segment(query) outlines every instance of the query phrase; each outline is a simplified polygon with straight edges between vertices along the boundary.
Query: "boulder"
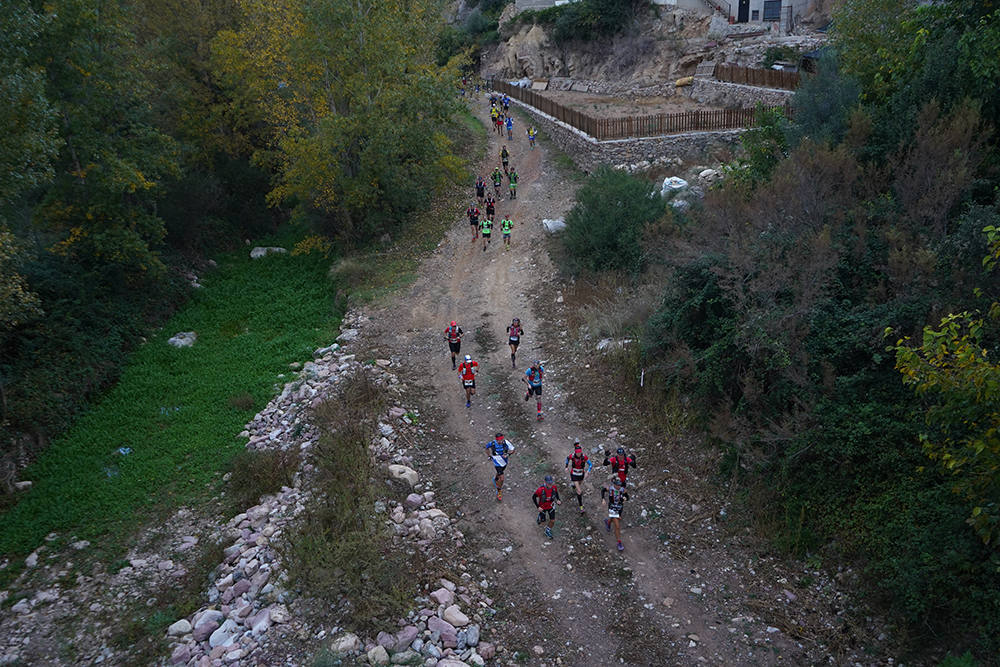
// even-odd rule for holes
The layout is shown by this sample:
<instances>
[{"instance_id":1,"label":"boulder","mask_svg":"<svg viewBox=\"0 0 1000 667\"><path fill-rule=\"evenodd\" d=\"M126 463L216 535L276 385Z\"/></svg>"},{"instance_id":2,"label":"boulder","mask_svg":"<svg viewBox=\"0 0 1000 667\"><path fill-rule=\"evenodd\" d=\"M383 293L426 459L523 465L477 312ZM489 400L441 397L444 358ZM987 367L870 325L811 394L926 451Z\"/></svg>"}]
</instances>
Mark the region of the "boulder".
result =
<instances>
[{"instance_id":1,"label":"boulder","mask_svg":"<svg viewBox=\"0 0 1000 667\"><path fill-rule=\"evenodd\" d=\"M212 633L209 638L209 645L214 648L219 646L226 647L230 646L237 640L238 636L241 632L237 623L231 619L228 619Z\"/></svg>"},{"instance_id":2,"label":"boulder","mask_svg":"<svg viewBox=\"0 0 1000 667\"><path fill-rule=\"evenodd\" d=\"M168 627L168 636L180 636L191 632L193 628L188 620L184 619L180 619Z\"/></svg>"},{"instance_id":3,"label":"boulder","mask_svg":"<svg viewBox=\"0 0 1000 667\"><path fill-rule=\"evenodd\" d=\"M197 340L197 336L196 332L191 331L189 332L180 332L169 338L167 342L168 344L177 348L184 348L193 346Z\"/></svg>"},{"instance_id":4,"label":"boulder","mask_svg":"<svg viewBox=\"0 0 1000 667\"><path fill-rule=\"evenodd\" d=\"M410 665L420 658L420 654L410 649L394 654L391 658L392 664L405 665Z\"/></svg>"},{"instance_id":5,"label":"boulder","mask_svg":"<svg viewBox=\"0 0 1000 667\"><path fill-rule=\"evenodd\" d=\"M406 481L411 488L417 484L419 480L419 474L414 470L406 466L398 464L389 464L388 469L391 476L395 479L400 479Z\"/></svg>"},{"instance_id":6,"label":"boulder","mask_svg":"<svg viewBox=\"0 0 1000 667\"><path fill-rule=\"evenodd\" d=\"M175 647L171 655L170 662L171 665L180 665L185 664L191 659L191 652L189 647L183 643Z\"/></svg>"},{"instance_id":7,"label":"boulder","mask_svg":"<svg viewBox=\"0 0 1000 667\"><path fill-rule=\"evenodd\" d=\"M418 508L426 501L423 495L415 493L410 493L407 497L405 501L406 506L412 509Z\"/></svg>"},{"instance_id":8,"label":"boulder","mask_svg":"<svg viewBox=\"0 0 1000 667\"><path fill-rule=\"evenodd\" d=\"M348 342L357 339L360 334L359 330L355 329L346 329L339 334L337 338L338 341Z\"/></svg>"},{"instance_id":9,"label":"boulder","mask_svg":"<svg viewBox=\"0 0 1000 667\"><path fill-rule=\"evenodd\" d=\"M250 259L257 259L262 258L270 254L283 254L287 253L287 249L280 247L262 247L258 246L253 248L250 252Z\"/></svg>"},{"instance_id":10,"label":"boulder","mask_svg":"<svg viewBox=\"0 0 1000 667\"><path fill-rule=\"evenodd\" d=\"M428 618L427 625L427 629L432 632L438 632L443 638L446 634L450 635L453 639L457 639L457 631L455 627L448 622L436 616L432 616Z\"/></svg>"},{"instance_id":11,"label":"boulder","mask_svg":"<svg viewBox=\"0 0 1000 667\"><path fill-rule=\"evenodd\" d=\"M368 660L371 665L387 665L390 661L389 655L385 647L381 645L378 645L368 651L367 656Z\"/></svg>"},{"instance_id":12,"label":"boulder","mask_svg":"<svg viewBox=\"0 0 1000 667\"><path fill-rule=\"evenodd\" d=\"M442 615L444 620L456 627L463 627L469 624L469 619L461 610L458 606L453 604L445 609Z\"/></svg>"},{"instance_id":13,"label":"boulder","mask_svg":"<svg viewBox=\"0 0 1000 667\"><path fill-rule=\"evenodd\" d=\"M360 639L356 634L350 633L345 633L340 635L332 640L329 649L335 655L344 655L358 651L362 648L362 643Z\"/></svg>"},{"instance_id":14,"label":"boulder","mask_svg":"<svg viewBox=\"0 0 1000 667\"><path fill-rule=\"evenodd\" d=\"M453 604L454 600L454 596L453 592L445 588L441 588L430 593L430 599L436 602L440 605L447 607Z\"/></svg>"},{"instance_id":15,"label":"boulder","mask_svg":"<svg viewBox=\"0 0 1000 667\"><path fill-rule=\"evenodd\" d=\"M396 638L395 651L403 651L413 643L417 638L420 632L420 630L415 626L410 625L405 627L398 632L395 637Z\"/></svg>"},{"instance_id":16,"label":"boulder","mask_svg":"<svg viewBox=\"0 0 1000 667\"><path fill-rule=\"evenodd\" d=\"M196 625L193 631L193 638L197 641L206 641L220 626L218 622L214 620L205 620Z\"/></svg>"}]
</instances>

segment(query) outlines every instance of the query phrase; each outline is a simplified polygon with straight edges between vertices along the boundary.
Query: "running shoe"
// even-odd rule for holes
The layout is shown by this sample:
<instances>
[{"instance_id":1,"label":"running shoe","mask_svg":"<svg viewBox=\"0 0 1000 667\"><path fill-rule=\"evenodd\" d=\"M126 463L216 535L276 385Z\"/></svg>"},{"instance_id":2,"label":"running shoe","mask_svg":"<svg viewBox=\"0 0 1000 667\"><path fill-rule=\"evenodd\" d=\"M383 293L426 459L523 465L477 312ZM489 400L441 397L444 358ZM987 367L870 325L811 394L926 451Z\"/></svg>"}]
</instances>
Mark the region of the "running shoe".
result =
<instances>
[{"instance_id":1,"label":"running shoe","mask_svg":"<svg viewBox=\"0 0 1000 667\"><path fill-rule=\"evenodd\" d=\"M619 541L617 544L617 547L618 551L623 551L624 549L623 543Z\"/></svg>"},{"instance_id":2,"label":"running shoe","mask_svg":"<svg viewBox=\"0 0 1000 667\"><path fill-rule=\"evenodd\" d=\"M605 518L604 523L606 527L606 531L610 533L611 529L610 520Z\"/></svg>"},{"instance_id":3,"label":"running shoe","mask_svg":"<svg viewBox=\"0 0 1000 667\"><path fill-rule=\"evenodd\" d=\"M536 419L538 421L542 421L544 420L544 416L542 413L538 413Z\"/></svg>"},{"instance_id":4,"label":"running shoe","mask_svg":"<svg viewBox=\"0 0 1000 667\"><path fill-rule=\"evenodd\" d=\"M466 407L468 408L471 407L471 402L467 401L466 403Z\"/></svg>"},{"instance_id":5,"label":"running shoe","mask_svg":"<svg viewBox=\"0 0 1000 667\"><path fill-rule=\"evenodd\" d=\"M584 509L582 505L579 508L580 513L584 513L585 510Z\"/></svg>"},{"instance_id":6,"label":"running shoe","mask_svg":"<svg viewBox=\"0 0 1000 667\"><path fill-rule=\"evenodd\" d=\"M526 402L529 400L530 396L530 392L528 393L526 393L524 397L524 401Z\"/></svg>"},{"instance_id":7,"label":"running shoe","mask_svg":"<svg viewBox=\"0 0 1000 667\"><path fill-rule=\"evenodd\" d=\"M545 528L545 533L547 537L552 538L553 536L551 529L548 527Z\"/></svg>"},{"instance_id":8,"label":"running shoe","mask_svg":"<svg viewBox=\"0 0 1000 667\"><path fill-rule=\"evenodd\" d=\"M502 491L498 491L497 494L497 501L502 501Z\"/></svg>"}]
</instances>

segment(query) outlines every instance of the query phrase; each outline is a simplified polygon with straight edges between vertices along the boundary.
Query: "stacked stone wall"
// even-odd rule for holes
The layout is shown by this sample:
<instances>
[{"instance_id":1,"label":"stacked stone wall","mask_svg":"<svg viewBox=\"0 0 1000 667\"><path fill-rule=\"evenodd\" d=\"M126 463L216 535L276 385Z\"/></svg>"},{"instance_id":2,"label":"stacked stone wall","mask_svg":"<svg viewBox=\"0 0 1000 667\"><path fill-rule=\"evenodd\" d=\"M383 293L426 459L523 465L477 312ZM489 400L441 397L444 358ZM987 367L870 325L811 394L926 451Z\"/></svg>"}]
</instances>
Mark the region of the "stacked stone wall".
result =
<instances>
[{"instance_id":1,"label":"stacked stone wall","mask_svg":"<svg viewBox=\"0 0 1000 667\"><path fill-rule=\"evenodd\" d=\"M650 164L661 164L674 159L690 162L704 161L707 157L719 157L715 161L721 161L737 149L742 129L704 132L695 132L654 137L600 141L552 117L516 100L511 101L528 114L537 128L547 136L558 148L569 156L585 172L592 172L602 164L610 166L636 164L644 161Z\"/></svg>"}]
</instances>

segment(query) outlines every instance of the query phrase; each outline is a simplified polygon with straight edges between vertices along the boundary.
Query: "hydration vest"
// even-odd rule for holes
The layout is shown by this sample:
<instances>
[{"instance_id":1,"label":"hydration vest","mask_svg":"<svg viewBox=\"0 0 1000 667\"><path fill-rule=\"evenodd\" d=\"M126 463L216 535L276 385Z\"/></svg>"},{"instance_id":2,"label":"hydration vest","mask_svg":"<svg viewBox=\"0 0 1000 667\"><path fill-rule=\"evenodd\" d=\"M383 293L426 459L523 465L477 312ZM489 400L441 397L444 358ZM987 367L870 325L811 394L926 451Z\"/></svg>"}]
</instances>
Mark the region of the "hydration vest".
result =
<instances>
[{"instance_id":1,"label":"hydration vest","mask_svg":"<svg viewBox=\"0 0 1000 667\"><path fill-rule=\"evenodd\" d=\"M588 458L581 452L579 456L575 453L570 457L571 467L571 474L578 475L582 475L584 471L584 466Z\"/></svg>"},{"instance_id":2,"label":"hydration vest","mask_svg":"<svg viewBox=\"0 0 1000 667\"><path fill-rule=\"evenodd\" d=\"M624 491L616 491L613 487L608 490L608 506L610 510L620 512L622 509L624 501Z\"/></svg>"},{"instance_id":3,"label":"hydration vest","mask_svg":"<svg viewBox=\"0 0 1000 667\"><path fill-rule=\"evenodd\" d=\"M458 326L454 327L450 327L446 329L446 334L448 338L449 342L454 343L460 341L460 336L458 332Z\"/></svg>"},{"instance_id":4,"label":"hydration vest","mask_svg":"<svg viewBox=\"0 0 1000 667\"><path fill-rule=\"evenodd\" d=\"M549 488L543 485L544 486L539 487L535 494L539 499L538 503L540 508L548 504L547 510L551 507L555 492L555 487Z\"/></svg>"}]
</instances>

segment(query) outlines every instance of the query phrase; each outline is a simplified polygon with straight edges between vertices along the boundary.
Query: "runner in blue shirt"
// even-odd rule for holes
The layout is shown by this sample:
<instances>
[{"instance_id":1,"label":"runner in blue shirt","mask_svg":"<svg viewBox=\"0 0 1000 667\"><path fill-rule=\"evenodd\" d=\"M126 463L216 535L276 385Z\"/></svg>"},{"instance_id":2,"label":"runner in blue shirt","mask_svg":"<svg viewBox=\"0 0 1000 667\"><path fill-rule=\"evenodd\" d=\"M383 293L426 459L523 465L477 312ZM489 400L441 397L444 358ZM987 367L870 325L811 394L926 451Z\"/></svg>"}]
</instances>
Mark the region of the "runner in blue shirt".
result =
<instances>
[{"instance_id":1,"label":"runner in blue shirt","mask_svg":"<svg viewBox=\"0 0 1000 667\"><path fill-rule=\"evenodd\" d=\"M532 395L537 396L537 420L543 420L541 396L542 394L542 380L545 371L540 361L535 361L530 368L526 370L525 375L522 379L527 385L527 391L523 400L528 401Z\"/></svg>"},{"instance_id":2,"label":"runner in blue shirt","mask_svg":"<svg viewBox=\"0 0 1000 667\"><path fill-rule=\"evenodd\" d=\"M507 136L508 140L512 140L513 126L513 121L512 116L508 115L506 119L506 123Z\"/></svg>"},{"instance_id":3,"label":"runner in blue shirt","mask_svg":"<svg viewBox=\"0 0 1000 667\"><path fill-rule=\"evenodd\" d=\"M514 446L504 436L502 432L497 432L494 439L488 442L485 447L495 468L494 485L497 491L497 501L502 501L502 488L504 481L504 473L509 461L509 454L514 451Z\"/></svg>"}]
</instances>

